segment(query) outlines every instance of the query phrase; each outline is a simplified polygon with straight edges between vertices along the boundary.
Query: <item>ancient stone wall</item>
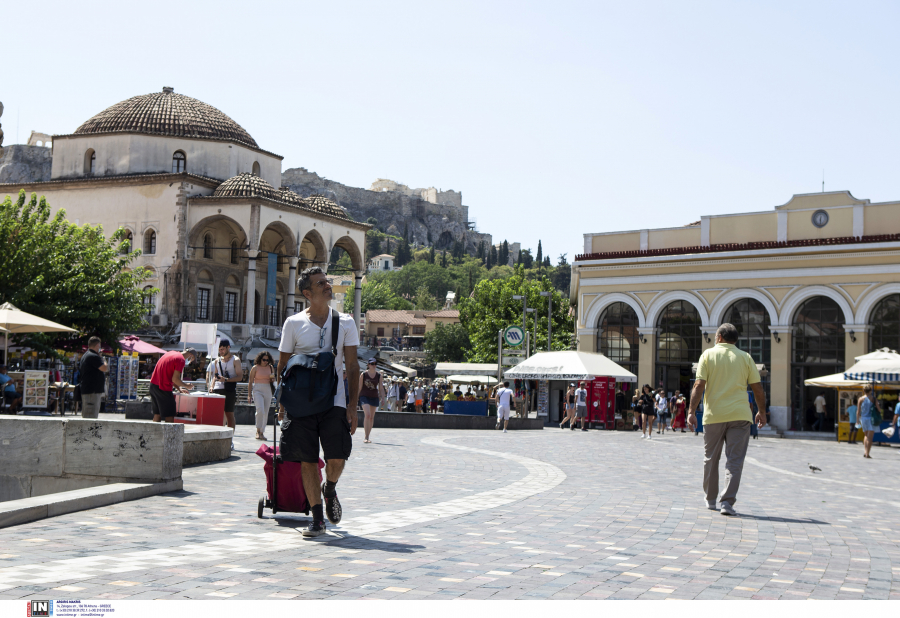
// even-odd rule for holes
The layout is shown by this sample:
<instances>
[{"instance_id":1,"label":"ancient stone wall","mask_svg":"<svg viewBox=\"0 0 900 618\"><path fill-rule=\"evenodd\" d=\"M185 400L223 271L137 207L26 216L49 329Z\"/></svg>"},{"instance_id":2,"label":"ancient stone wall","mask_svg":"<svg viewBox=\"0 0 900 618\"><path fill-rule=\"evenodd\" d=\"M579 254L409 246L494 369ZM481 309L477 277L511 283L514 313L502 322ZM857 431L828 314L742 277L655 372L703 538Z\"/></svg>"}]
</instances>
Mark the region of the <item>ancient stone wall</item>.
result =
<instances>
[{"instance_id":1,"label":"ancient stone wall","mask_svg":"<svg viewBox=\"0 0 900 618\"><path fill-rule=\"evenodd\" d=\"M456 200L459 205L434 203L412 194L416 191L388 180L379 179L371 186L382 189L377 191L347 186L320 176L303 168L291 168L282 173L282 185L305 197L314 194L323 194L345 208L356 221L366 221L371 217L377 220L376 228L390 234L402 235L408 225L411 242L425 246L434 245L438 249L450 249L455 240L465 240L467 252L474 254L479 243L483 241L490 247L492 236L467 230L468 206L461 205L461 193L453 191L435 193L436 199Z\"/></svg>"},{"instance_id":2,"label":"ancient stone wall","mask_svg":"<svg viewBox=\"0 0 900 618\"><path fill-rule=\"evenodd\" d=\"M52 163L51 148L39 146L34 146L15 144L0 148L0 183L30 183L50 180Z\"/></svg>"}]
</instances>

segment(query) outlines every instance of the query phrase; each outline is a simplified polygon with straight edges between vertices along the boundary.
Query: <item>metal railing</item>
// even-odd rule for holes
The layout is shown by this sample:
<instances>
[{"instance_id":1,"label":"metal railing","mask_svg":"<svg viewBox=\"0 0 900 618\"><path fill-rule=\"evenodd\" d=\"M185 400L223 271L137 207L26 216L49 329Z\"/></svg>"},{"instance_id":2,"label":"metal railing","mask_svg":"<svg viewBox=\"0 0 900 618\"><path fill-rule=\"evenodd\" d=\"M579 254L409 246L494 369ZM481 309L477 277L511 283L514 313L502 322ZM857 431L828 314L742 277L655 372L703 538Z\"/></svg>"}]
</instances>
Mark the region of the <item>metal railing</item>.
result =
<instances>
[{"instance_id":1,"label":"metal railing","mask_svg":"<svg viewBox=\"0 0 900 618\"><path fill-rule=\"evenodd\" d=\"M177 317L181 322L214 323L244 323L245 314L244 309L240 307L184 305L180 307ZM287 315L287 308L282 308L277 311L275 307L262 307L255 309L252 324L263 326L282 327Z\"/></svg>"}]
</instances>

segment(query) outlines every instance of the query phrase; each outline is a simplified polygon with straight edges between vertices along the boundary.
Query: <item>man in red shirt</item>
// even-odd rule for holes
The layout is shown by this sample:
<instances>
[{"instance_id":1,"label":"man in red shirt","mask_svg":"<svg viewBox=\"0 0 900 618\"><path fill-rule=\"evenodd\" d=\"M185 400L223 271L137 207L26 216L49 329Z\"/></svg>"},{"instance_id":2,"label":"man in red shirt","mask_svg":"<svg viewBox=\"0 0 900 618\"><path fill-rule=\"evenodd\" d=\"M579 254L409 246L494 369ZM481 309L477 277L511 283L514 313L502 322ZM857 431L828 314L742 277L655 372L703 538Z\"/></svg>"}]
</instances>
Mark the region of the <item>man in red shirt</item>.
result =
<instances>
[{"instance_id":1,"label":"man in red shirt","mask_svg":"<svg viewBox=\"0 0 900 618\"><path fill-rule=\"evenodd\" d=\"M163 417L167 423L173 423L176 411L176 403L173 388L177 388L182 393L188 393L193 387L182 380L182 372L187 363L196 361L197 354L194 348L188 348L180 352L176 350L168 352L161 357L154 369L149 390L154 422L160 422Z\"/></svg>"}]
</instances>

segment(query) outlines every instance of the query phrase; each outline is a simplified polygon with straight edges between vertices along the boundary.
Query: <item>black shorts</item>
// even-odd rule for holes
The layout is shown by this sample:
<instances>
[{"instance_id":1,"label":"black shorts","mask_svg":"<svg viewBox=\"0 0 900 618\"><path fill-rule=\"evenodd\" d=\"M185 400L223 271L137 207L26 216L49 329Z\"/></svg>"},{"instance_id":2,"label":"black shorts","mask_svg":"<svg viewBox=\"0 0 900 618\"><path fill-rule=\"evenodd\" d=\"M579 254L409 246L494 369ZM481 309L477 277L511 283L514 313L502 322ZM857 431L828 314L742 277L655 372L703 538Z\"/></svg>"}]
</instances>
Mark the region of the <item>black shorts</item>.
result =
<instances>
[{"instance_id":1,"label":"black shorts","mask_svg":"<svg viewBox=\"0 0 900 618\"><path fill-rule=\"evenodd\" d=\"M161 416L163 418L173 418L176 414L176 402L174 393L172 391L166 392L161 389L155 384L151 384L149 388L149 395L151 399L151 409L153 414Z\"/></svg>"},{"instance_id":2,"label":"black shorts","mask_svg":"<svg viewBox=\"0 0 900 618\"><path fill-rule=\"evenodd\" d=\"M346 408L342 407L334 407L327 411L312 415L295 418L286 416L282 426L283 430L281 439L280 450L284 461L317 463L319 459L319 447L320 443L326 461L330 459L349 459L352 448L352 438Z\"/></svg>"},{"instance_id":3,"label":"black shorts","mask_svg":"<svg viewBox=\"0 0 900 618\"><path fill-rule=\"evenodd\" d=\"M224 411L227 413L234 413L237 396L236 391L230 391L223 389L216 389L212 393L225 396L225 404Z\"/></svg>"}]
</instances>

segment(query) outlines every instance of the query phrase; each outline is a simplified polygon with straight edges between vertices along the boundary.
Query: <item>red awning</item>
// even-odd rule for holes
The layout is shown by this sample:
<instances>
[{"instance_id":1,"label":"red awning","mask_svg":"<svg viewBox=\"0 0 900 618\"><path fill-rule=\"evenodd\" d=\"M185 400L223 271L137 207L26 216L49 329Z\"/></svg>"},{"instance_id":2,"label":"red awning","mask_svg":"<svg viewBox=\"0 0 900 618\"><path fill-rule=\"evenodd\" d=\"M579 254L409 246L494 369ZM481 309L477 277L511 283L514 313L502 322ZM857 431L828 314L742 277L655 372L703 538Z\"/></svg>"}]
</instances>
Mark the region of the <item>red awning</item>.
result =
<instances>
[{"instance_id":1,"label":"red awning","mask_svg":"<svg viewBox=\"0 0 900 618\"><path fill-rule=\"evenodd\" d=\"M143 341L138 336L129 336L119 341L119 342L123 351L130 352L136 352L139 354L165 354L166 351L151 344Z\"/></svg>"}]
</instances>

